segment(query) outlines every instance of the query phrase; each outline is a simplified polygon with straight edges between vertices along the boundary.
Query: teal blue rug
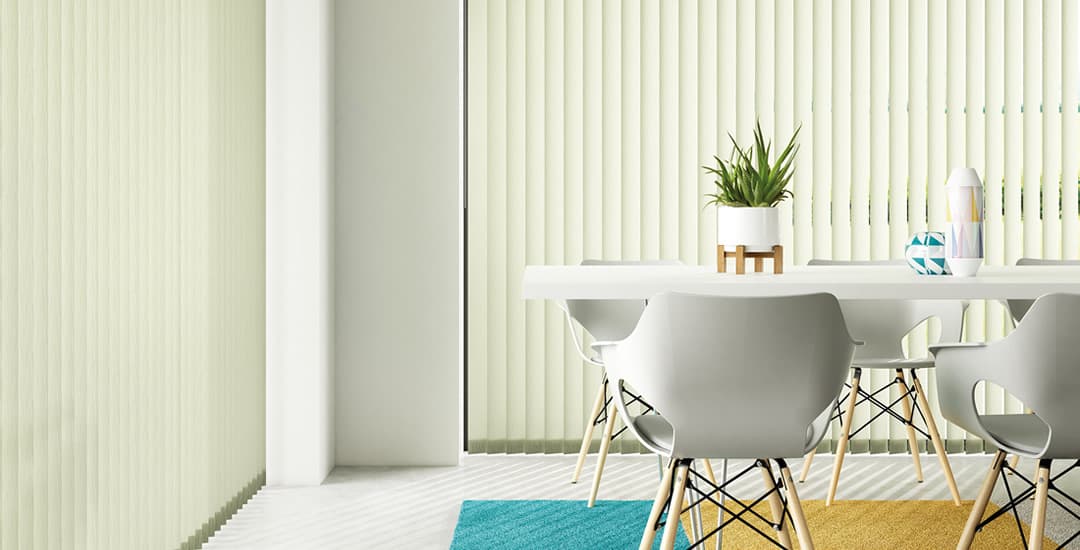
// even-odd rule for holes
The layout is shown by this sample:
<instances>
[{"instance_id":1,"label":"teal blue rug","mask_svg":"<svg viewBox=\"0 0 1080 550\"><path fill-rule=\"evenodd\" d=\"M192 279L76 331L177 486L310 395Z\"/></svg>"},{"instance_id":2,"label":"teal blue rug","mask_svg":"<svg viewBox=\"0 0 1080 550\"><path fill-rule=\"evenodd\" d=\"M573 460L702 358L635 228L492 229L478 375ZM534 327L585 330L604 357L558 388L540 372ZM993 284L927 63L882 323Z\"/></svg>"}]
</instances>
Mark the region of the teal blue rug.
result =
<instances>
[{"instance_id":1,"label":"teal blue rug","mask_svg":"<svg viewBox=\"0 0 1080 550\"><path fill-rule=\"evenodd\" d=\"M465 500L461 509L450 550L570 549L607 550L623 550L637 548L653 501L598 501L593 509L588 508L585 501L551 500ZM687 547L689 542L680 525L675 547ZM653 548L659 548L660 540L659 534Z\"/></svg>"}]
</instances>

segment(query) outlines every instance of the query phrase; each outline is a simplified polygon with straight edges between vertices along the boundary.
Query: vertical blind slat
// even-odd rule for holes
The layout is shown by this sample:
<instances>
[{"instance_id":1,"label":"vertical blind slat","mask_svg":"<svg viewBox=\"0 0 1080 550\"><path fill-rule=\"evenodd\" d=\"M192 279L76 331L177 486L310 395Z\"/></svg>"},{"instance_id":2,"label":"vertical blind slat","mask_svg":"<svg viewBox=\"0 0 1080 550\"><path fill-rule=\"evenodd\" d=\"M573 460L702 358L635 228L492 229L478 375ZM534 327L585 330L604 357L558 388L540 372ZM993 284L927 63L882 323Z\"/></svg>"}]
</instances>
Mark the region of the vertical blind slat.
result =
<instances>
[{"instance_id":1,"label":"vertical blind slat","mask_svg":"<svg viewBox=\"0 0 1080 550\"><path fill-rule=\"evenodd\" d=\"M851 12L851 90L851 119L849 156L851 165L851 259L871 260L870 167L870 140L871 38L871 25L870 2L853 2Z\"/></svg>"},{"instance_id":2,"label":"vertical blind slat","mask_svg":"<svg viewBox=\"0 0 1080 550\"><path fill-rule=\"evenodd\" d=\"M812 114L814 106L813 89L814 60L813 51L814 28L813 23L813 1L794 2L794 90L793 95L795 119L802 124L798 165L792 183L794 195L802 198L792 201L794 233L792 243L794 250L789 254L795 263L803 264L813 257L813 203L812 199L813 179L815 123Z\"/></svg>"},{"instance_id":3,"label":"vertical blind slat","mask_svg":"<svg viewBox=\"0 0 1080 550\"><path fill-rule=\"evenodd\" d=\"M489 333L486 340L488 351L488 387L492 389L488 403L488 413L483 419L488 422L487 437L498 444L505 453L508 438L507 369L510 362L507 353L508 325L506 279L507 246L506 185L489 185L488 280L487 285ZM489 56L488 95L489 103L488 136L490 151L488 157L488 173L493 180L508 181L507 108L509 101L507 90L507 8L505 0L494 0L488 4L488 38Z\"/></svg>"},{"instance_id":4,"label":"vertical blind slat","mask_svg":"<svg viewBox=\"0 0 1080 550\"><path fill-rule=\"evenodd\" d=\"M1061 30L1062 44L1061 52L1062 82L1061 158L1062 162L1062 224L1061 231L1062 237L1063 257L1067 259L1080 259L1080 195L1080 158L1074 153L1080 149L1080 8L1076 2L1067 1L1062 4Z\"/></svg>"},{"instance_id":5,"label":"vertical blind slat","mask_svg":"<svg viewBox=\"0 0 1080 550\"><path fill-rule=\"evenodd\" d=\"M665 257L676 257L687 258L696 264L705 254L699 250L701 226L699 214L704 203L702 185L695 186L691 182L697 181L703 174L700 166L708 155L700 155L698 122L699 118L698 86L699 78L699 5L693 1L678 5L678 88L674 93L678 94L678 120L677 124L678 140L677 174L670 184L680 190L678 204L674 213L679 229L668 246L670 250ZM686 182L685 187L678 182Z\"/></svg>"},{"instance_id":6,"label":"vertical blind slat","mask_svg":"<svg viewBox=\"0 0 1080 550\"><path fill-rule=\"evenodd\" d=\"M681 143L679 130L681 101L679 90L683 87L679 77L680 57L679 39L680 8L678 0L663 0L659 5L659 61L658 125L659 153L658 180L652 185L648 185L649 194L642 196L648 206L642 211L651 215L642 219L643 223L655 221L659 227L657 231L645 231L647 235L657 235L658 241L642 248L643 257L675 258L679 256L680 225L679 208L682 195L680 181L692 182L692 179L680 180L679 153ZM689 192L693 193L693 186L689 186Z\"/></svg>"},{"instance_id":7,"label":"vertical blind slat","mask_svg":"<svg viewBox=\"0 0 1080 550\"><path fill-rule=\"evenodd\" d=\"M909 72L908 45L908 0L891 0L889 7L889 81L888 88L889 148L888 206L889 212L889 234L888 257L902 257L909 232L908 223L908 204L910 200L910 176L908 158L909 109L908 90ZM888 422L888 437L890 441L901 441L906 435L906 429L895 418ZM899 398L900 393L897 387L892 389L891 400ZM913 342L909 338L909 350ZM916 353L925 353L924 349Z\"/></svg>"},{"instance_id":8,"label":"vertical blind slat","mask_svg":"<svg viewBox=\"0 0 1080 550\"><path fill-rule=\"evenodd\" d=\"M1043 7L1042 62L1043 84L1041 101L1042 129L1042 162L1041 171L1043 178L1041 187L1042 195L1041 199L1043 223L1043 256L1047 258L1061 258L1062 242L1060 211L1061 185L1061 134L1062 36L1061 32L1062 0L1044 0Z\"/></svg>"},{"instance_id":9,"label":"vertical blind slat","mask_svg":"<svg viewBox=\"0 0 1080 550\"><path fill-rule=\"evenodd\" d=\"M967 41L966 0L950 0L946 8L945 70L945 157L946 163L942 172L938 177L938 182L945 182L954 167L965 166L966 142L965 107L966 93L966 49ZM964 438L963 430L948 424L945 437L951 439ZM943 209L947 208L947 198L942 196L935 207ZM981 404L984 392L976 392L975 399Z\"/></svg>"},{"instance_id":10,"label":"vertical blind slat","mask_svg":"<svg viewBox=\"0 0 1080 550\"><path fill-rule=\"evenodd\" d=\"M1022 137L1023 142L1022 209L1024 244L1023 252L1025 256L1041 257L1044 251L1042 246L1041 191L1043 176L1041 171L1042 157L1041 151L1042 145L1042 62L1042 2L1023 2L1023 79L1022 118L1023 122Z\"/></svg>"},{"instance_id":11,"label":"vertical blind slat","mask_svg":"<svg viewBox=\"0 0 1080 550\"><path fill-rule=\"evenodd\" d=\"M830 159L832 176L831 189L832 258L850 260L852 252L852 207L851 132L851 122L853 117L851 96L853 67L851 54L853 41L852 14L852 2L844 0L833 3L832 36L832 55L831 104L832 154Z\"/></svg>"},{"instance_id":12,"label":"vertical blind slat","mask_svg":"<svg viewBox=\"0 0 1080 550\"><path fill-rule=\"evenodd\" d=\"M9 466L0 469L0 484L6 489L0 492L0 549L16 548L19 534L18 523L23 517L19 510L20 484L19 411L19 352L17 344L19 311L18 286L18 269L7 270L0 279L0 462ZM17 51L20 33L4 32L0 34L0 73L6 76L0 79L0 112L7 123L0 125L0 183L0 211L0 220L19 219L16 203L21 189L18 182L18 160L19 117L8 119L7 114L17 112L16 98L19 89ZM0 222L0 257L11 258L17 254L19 240L16 227ZM0 2L0 29L18 24L17 6L12 2Z\"/></svg>"},{"instance_id":13,"label":"vertical blind slat","mask_svg":"<svg viewBox=\"0 0 1080 550\"><path fill-rule=\"evenodd\" d=\"M666 161L665 155L663 99L661 95L665 86L662 60L664 12L659 2L643 2L635 23L641 27L641 72L637 84L641 89L640 115L642 119L641 154L635 161L641 163L641 185L626 213L636 220L639 229L638 234L630 236L628 231L624 231L624 237L634 244L623 248L630 253L623 256L628 258L659 257L660 233L664 230L660 213L663 199L660 192ZM627 98L624 104L624 111L637 110L638 106Z\"/></svg>"},{"instance_id":14,"label":"vertical blind slat","mask_svg":"<svg viewBox=\"0 0 1080 550\"><path fill-rule=\"evenodd\" d=\"M1004 70L1004 129L1005 143L1003 156L1004 164L1004 206L1003 223L1005 264L1012 264L1025 253L1022 200L1023 156L1023 94L1024 70L1023 47L1005 47ZM1004 43L1012 45L1023 45L1023 3L1004 1Z\"/></svg>"},{"instance_id":15,"label":"vertical blind slat","mask_svg":"<svg viewBox=\"0 0 1080 550\"><path fill-rule=\"evenodd\" d=\"M927 0L910 0L908 15L908 54L907 97L908 131L907 135L908 165L907 169L908 187L908 201L907 218L909 222L909 229L912 233L927 230L926 208L927 194L927 159L928 109L927 78L928 74L927 59L928 38L927 33Z\"/></svg>"},{"instance_id":16,"label":"vertical blind slat","mask_svg":"<svg viewBox=\"0 0 1080 550\"><path fill-rule=\"evenodd\" d=\"M507 187L505 209L507 222L506 229L506 262L503 274L506 290L505 299L507 320L507 365L522 365L526 368L506 368L507 430L513 450L523 452L528 420L525 414L528 405L527 384L530 362L527 351L530 330L527 309L536 307L516 298L520 295L520 279L517 275L526 263L527 247L527 196L529 188L528 143L528 92L526 81L528 68L526 3L509 1L507 7L507 92L508 96L506 125L507 139L507 179L522 184Z\"/></svg>"},{"instance_id":17,"label":"vertical blind slat","mask_svg":"<svg viewBox=\"0 0 1080 550\"><path fill-rule=\"evenodd\" d=\"M870 184L871 259L882 259L888 257L889 243L888 217L889 213L888 194L889 158L888 104L889 80L889 18L888 3L870 3L870 114Z\"/></svg>"},{"instance_id":18,"label":"vertical blind slat","mask_svg":"<svg viewBox=\"0 0 1080 550\"><path fill-rule=\"evenodd\" d=\"M495 260L490 254L488 195L494 191L487 182L494 160L489 157L488 140L490 115L488 53L489 31L487 2L470 2L468 9L469 42L468 47L468 112L469 144L467 148L469 172L468 205L469 209L468 228L470 250L483 250L484 254L469 254L467 260L469 284L487 288L490 277L490 262ZM470 329L467 333L467 344L470 361L468 377L468 395L485 396L489 379L490 333ZM488 436L489 411L488 399L470 399L467 431L471 440L485 440ZM467 306L471 325L487 327L489 316L489 292L469 292Z\"/></svg>"},{"instance_id":19,"label":"vertical blind slat","mask_svg":"<svg viewBox=\"0 0 1080 550\"><path fill-rule=\"evenodd\" d=\"M539 6L544 10L539 24L543 29L543 60L542 70L544 94L544 125L542 135L541 154L544 158L544 177L542 190L544 194L544 233L544 263L563 263L565 259L565 174L562 144L565 139L564 119L564 47L563 2L548 2ZM539 415L543 420L543 449L561 451L564 432L561 412L565 407L562 382L565 378L566 363L562 360L565 347L561 310L552 302L545 302L542 306L544 310L544 355L552 359L538 364L538 375L542 381L537 390L543 394Z\"/></svg>"},{"instance_id":20,"label":"vertical blind slat","mask_svg":"<svg viewBox=\"0 0 1080 550\"><path fill-rule=\"evenodd\" d=\"M794 116L795 102L794 87L794 11L793 0L777 0L774 8L774 18L772 32L775 39L773 75L776 139L782 141L793 134L797 125ZM783 201L780 206L779 214L780 222L780 241L786 250L793 250L793 209L791 201ZM793 264L791 255L785 255L784 262L789 266Z\"/></svg>"},{"instance_id":21,"label":"vertical blind slat","mask_svg":"<svg viewBox=\"0 0 1080 550\"><path fill-rule=\"evenodd\" d=\"M985 22L984 7L984 0L968 0L965 9L966 26L965 41L966 86L963 112L965 125L965 166L974 166L985 181L987 175L985 159L985 113L984 115L986 81L985 76L985 43L983 35ZM965 318L965 333L968 340L985 341L987 319L985 302L977 301L969 306ZM997 392L986 386L976 396L976 401L982 406L993 401Z\"/></svg>"},{"instance_id":22,"label":"vertical blind slat","mask_svg":"<svg viewBox=\"0 0 1080 550\"><path fill-rule=\"evenodd\" d=\"M701 164L713 164L712 155L719 155L720 146L719 135L719 111L716 99L719 95L718 73L717 69L719 45L717 24L718 2L707 0L699 0L698 5L698 21L696 43L698 66L697 91L698 117L687 124L696 126L698 149L697 156L689 160L698 179L698 196L702 197L714 187L712 178L697 166ZM706 264L715 254L715 240L714 236L715 218L714 209L699 209L698 232L698 264Z\"/></svg>"},{"instance_id":23,"label":"vertical blind slat","mask_svg":"<svg viewBox=\"0 0 1080 550\"><path fill-rule=\"evenodd\" d=\"M564 8L566 42L564 51L565 63L564 87L565 105L563 125L565 136L563 145L565 198L564 258L567 263L577 263L583 259L584 235L583 203L584 195L583 175L584 171L583 107L584 95L584 51L583 2L566 1ZM572 342L564 341L563 356L565 379L563 383L564 408L553 413L566 416L562 420L567 439L572 441L581 437L583 430L581 419L587 414L584 401L588 392L582 385L583 365L573 348Z\"/></svg>"},{"instance_id":24,"label":"vertical blind slat","mask_svg":"<svg viewBox=\"0 0 1080 550\"><path fill-rule=\"evenodd\" d=\"M985 252L987 265L1000 265L1004 263L1003 182L1004 118L1003 112L1004 100L1004 42L1001 38L1004 32L1004 17L1003 0L990 0L984 7L984 29L982 43L976 46L983 50L985 69L983 115L985 126L985 168L984 173L986 225ZM986 307L986 327L984 338L991 340L999 339L1005 334L1007 322L1004 309L1000 304L988 303ZM987 406L992 410L1006 410L1006 396L1003 390L987 388Z\"/></svg>"},{"instance_id":25,"label":"vertical blind slat","mask_svg":"<svg viewBox=\"0 0 1080 550\"><path fill-rule=\"evenodd\" d=\"M809 227L813 235L813 257L831 258L831 209L830 205L831 189L831 92L832 67L831 58L831 18L832 0L813 0L812 44L813 58L811 116L813 120L812 132L808 137L813 141L812 162L812 218Z\"/></svg>"},{"instance_id":26,"label":"vertical blind slat","mask_svg":"<svg viewBox=\"0 0 1080 550\"><path fill-rule=\"evenodd\" d=\"M546 128L545 103L544 4L533 2L525 4L525 73L524 77L525 97L525 118L523 126L525 133L525 175L524 214L523 219L525 265L545 261L544 242L548 240L546 218L546 165L544 151ZM523 382L524 441L545 442L544 417L545 358L547 347L545 341L546 325L545 302L525 302L526 315L524 356L527 368ZM520 277L511 287L511 296L517 295L520 288Z\"/></svg>"},{"instance_id":27,"label":"vertical blind slat","mask_svg":"<svg viewBox=\"0 0 1080 550\"><path fill-rule=\"evenodd\" d=\"M640 259L642 251L642 239L649 240L648 235L642 235L642 207L651 208L656 205L642 200L642 194L647 186L642 186L642 180L651 180L658 157L658 140L656 124L659 120L658 99L655 93L659 80L654 62L658 60L654 33L656 22L655 14L644 17L642 11L656 4L634 0L622 3L621 48L621 84L618 90L622 99L621 126L622 150L628 153L621 156L621 219L622 256L628 259ZM650 227L659 228L655 220Z\"/></svg>"}]
</instances>

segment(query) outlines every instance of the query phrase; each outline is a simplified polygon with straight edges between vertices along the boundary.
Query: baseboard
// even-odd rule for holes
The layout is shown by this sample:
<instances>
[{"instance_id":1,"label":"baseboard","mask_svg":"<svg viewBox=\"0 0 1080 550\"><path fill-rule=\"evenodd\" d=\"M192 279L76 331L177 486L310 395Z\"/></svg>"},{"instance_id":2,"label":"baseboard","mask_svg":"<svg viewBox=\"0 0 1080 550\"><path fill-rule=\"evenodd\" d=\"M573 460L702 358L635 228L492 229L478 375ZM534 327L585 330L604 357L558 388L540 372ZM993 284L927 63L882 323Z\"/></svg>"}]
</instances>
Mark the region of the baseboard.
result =
<instances>
[{"instance_id":1,"label":"baseboard","mask_svg":"<svg viewBox=\"0 0 1080 550\"><path fill-rule=\"evenodd\" d=\"M909 452L907 438L901 439L882 440L854 439L849 441L848 452L852 454L903 454ZM992 453L997 450L980 439L947 439L943 441L947 454L983 454ZM834 453L838 445L838 440L825 439L819 445L816 452L823 453ZM925 454L935 454L935 450L928 440L918 439L919 452Z\"/></svg>"},{"instance_id":2,"label":"baseboard","mask_svg":"<svg viewBox=\"0 0 1080 550\"><path fill-rule=\"evenodd\" d=\"M467 453L472 454L565 454L576 455L580 448L581 440L469 440ZM903 454L908 452L907 438L886 440L853 439L849 443L848 452L852 454ZM948 454L978 454L993 453L996 449L977 439L946 439L944 443ZM631 437L620 437L612 442L610 452L616 454L652 454ZM819 444L817 451L821 453L834 453L838 445L838 440L826 439ZM920 439L918 443L920 454L934 454L934 449L927 440ZM599 439L594 439L590 447L589 453L596 453L599 448Z\"/></svg>"}]
</instances>

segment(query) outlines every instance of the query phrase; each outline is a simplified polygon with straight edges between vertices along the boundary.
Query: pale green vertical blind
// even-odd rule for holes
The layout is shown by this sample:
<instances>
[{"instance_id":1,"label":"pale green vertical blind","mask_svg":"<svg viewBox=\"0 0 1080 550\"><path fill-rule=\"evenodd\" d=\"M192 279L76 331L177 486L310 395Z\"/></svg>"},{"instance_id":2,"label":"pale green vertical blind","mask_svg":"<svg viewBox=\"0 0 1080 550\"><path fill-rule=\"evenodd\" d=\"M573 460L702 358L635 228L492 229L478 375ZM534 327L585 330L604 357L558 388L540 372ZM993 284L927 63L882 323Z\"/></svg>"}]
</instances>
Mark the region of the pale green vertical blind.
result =
<instances>
[{"instance_id":1,"label":"pale green vertical blind","mask_svg":"<svg viewBox=\"0 0 1080 550\"><path fill-rule=\"evenodd\" d=\"M900 0L872 2L849 0L468 0L468 133L469 201L468 294L469 444L472 451L574 452L600 372L576 359L555 305L520 299L521 276L526 264L574 264L585 258L677 258L692 264L715 265L714 214L701 197L713 186L699 166L730 152L727 132L745 142L757 118L771 135L784 139L802 123L793 200L781 206L787 260L800 265L812 258L879 259L902 257L905 240L914 231L944 228L944 183L952 167L974 166L986 183L988 265L1013 264L1018 257L1080 258L1078 167L1080 151L1080 10L1075 0ZM999 304L976 302L964 327L969 340L1001 338L1007 330L1007 317ZM852 443L855 450L902 448L905 435L899 424L883 418ZM1022 406L994 388L979 396L990 410L1017 410ZM982 448L952 425L942 429L952 451ZM913 349L924 348L927 334L916 334L908 342ZM888 373L875 373L873 383L885 383Z\"/></svg>"},{"instance_id":2,"label":"pale green vertical blind","mask_svg":"<svg viewBox=\"0 0 1080 550\"><path fill-rule=\"evenodd\" d=\"M194 547L261 482L264 470L263 5L259 0L86 0L0 0L0 549L133 549Z\"/></svg>"}]
</instances>

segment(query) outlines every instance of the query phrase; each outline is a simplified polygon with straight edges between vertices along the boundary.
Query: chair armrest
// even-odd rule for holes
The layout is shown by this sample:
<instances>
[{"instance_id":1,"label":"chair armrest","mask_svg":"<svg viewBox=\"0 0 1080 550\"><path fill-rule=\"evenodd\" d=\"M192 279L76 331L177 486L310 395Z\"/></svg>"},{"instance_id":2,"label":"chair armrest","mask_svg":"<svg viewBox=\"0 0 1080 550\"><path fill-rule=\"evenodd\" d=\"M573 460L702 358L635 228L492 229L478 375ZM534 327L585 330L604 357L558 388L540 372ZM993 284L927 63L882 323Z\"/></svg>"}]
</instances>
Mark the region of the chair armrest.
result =
<instances>
[{"instance_id":1,"label":"chair armrest","mask_svg":"<svg viewBox=\"0 0 1080 550\"><path fill-rule=\"evenodd\" d=\"M579 334L575 327L573 319L570 314L563 300L556 303L563 311L567 324L575 349L583 360L588 363L599 366L603 366L602 362L597 359L588 356L583 348L584 334Z\"/></svg>"},{"instance_id":2,"label":"chair armrest","mask_svg":"<svg viewBox=\"0 0 1080 550\"><path fill-rule=\"evenodd\" d=\"M938 402L942 416L947 420L981 439L994 441L982 424L973 394L980 381L993 378L995 358L987 356L993 347L986 343L945 343L929 346L929 350L934 358L937 384Z\"/></svg>"},{"instance_id":3,"label":"chair armrest","mask_svg":"<svg viewBox=\"0 0 1080 550\"><path fill-rule=\"evenodd\" d=\"M601 351L605 348L618 345L621 342L617 341L596 341L591 344L590 347L597 351Z\"/></svg>"},{"instance_id":4,"label":"chair armrest","mask_svg":"<svg viewBox=\"0 0 1080 550\"><path fill-rule=\"evenodd\" d=\"M945 349L956 349L960 350L971 349L977 349L987 347L987 343L980 342L972 343L958 343L942 343L934 344L928 347L931 354L935 354L939 351Z\"/></svg>"},{"instance_id":5,"label":"chair armrest","mask_svg":"<svg viewBox=\"0 0 1080 550\"><path fill-rule=\"evenodd\" d=\"M627 398L624 388L624 379L622 375L622 354L633 349L633 341L628 337L626 340L616 341L596 341L590 346L600 354L605 363L605 369L608 380L608 387L612 397L612 401L627 430L639 441L643 441L642 436L634 422L634 417L626 404ZM631 357L635 361L641 358L631 352ZM610 417L608 421L614 421Z\"/></svg>"},{"instance_id":6,"label":"chair armrest","mask_svg":"<svg viewBox=\"0 0 1080 550\"><path fill-rule=\"evenodd\" d=\"M624 381L620 378L611 381L610 387L612 392L612 400L616 407L617 412L621 418L625 427L638 441L644 443L646 441L634 421L635 416L631 414L626 404L626 398L623 386ZM609 421L614 421L614 419L609 419ZM651 448L647 444L646 448Z\"/></svg>"},{"instance_id":7,"label":"chair armrest","mask_svg":"<svg viewBox=\"0 0 1080 550\"><path fill-rule=\"evenodd\" d=\"M596 352L597 358L592 361L595 364L607 367L607 363L604 359L604 355L605 351L615 348L620 343L617 341L601 341L597 342L593 342L589 347Z\"/></svg>"}]
</instances>

